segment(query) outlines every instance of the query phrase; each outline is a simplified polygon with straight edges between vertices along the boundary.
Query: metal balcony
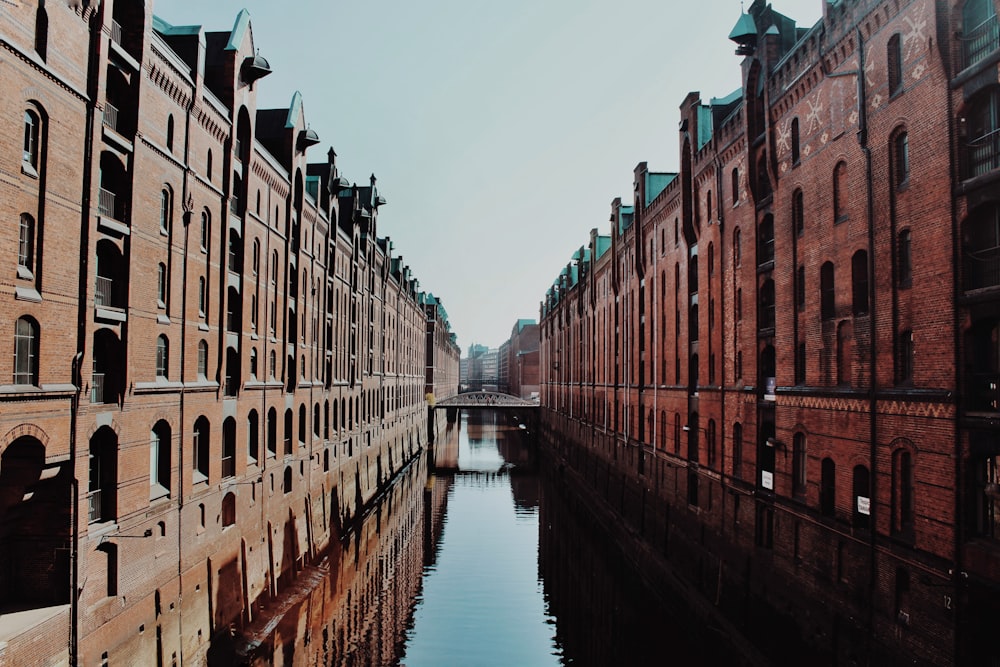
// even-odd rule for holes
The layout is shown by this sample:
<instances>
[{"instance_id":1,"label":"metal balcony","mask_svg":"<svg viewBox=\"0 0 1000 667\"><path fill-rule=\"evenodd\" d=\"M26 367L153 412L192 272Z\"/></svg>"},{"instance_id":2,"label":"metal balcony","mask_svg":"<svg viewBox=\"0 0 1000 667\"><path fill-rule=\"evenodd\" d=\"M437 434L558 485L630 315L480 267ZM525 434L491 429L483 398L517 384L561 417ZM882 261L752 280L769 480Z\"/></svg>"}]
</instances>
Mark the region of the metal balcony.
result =
<instances>
[{"instance_id":1,"label":"metal balcony","mask_svg":"<svg viewBox=\"0 0 1000 667\"><path fill-rule=\"evenodd\" d=\"M997 16L995 14L985 21L960 37L963 47L962 51L963 59L963 69L972 66L1000 47L1000 27Z\"/></svg>"}]
</instances>

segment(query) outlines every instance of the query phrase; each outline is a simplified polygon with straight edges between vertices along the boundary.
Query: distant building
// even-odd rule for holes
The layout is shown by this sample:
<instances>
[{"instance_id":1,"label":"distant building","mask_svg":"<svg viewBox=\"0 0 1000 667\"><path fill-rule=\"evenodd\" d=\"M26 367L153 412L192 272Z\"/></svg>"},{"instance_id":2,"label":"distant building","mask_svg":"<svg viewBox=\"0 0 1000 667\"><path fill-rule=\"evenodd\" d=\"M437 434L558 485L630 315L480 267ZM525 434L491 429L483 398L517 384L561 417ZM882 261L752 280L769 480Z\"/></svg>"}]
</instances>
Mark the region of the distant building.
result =
<instances>
[{"instance_id":1,"label":"distant building","mask_svg":"<svg viewBox=\"0 0 1000 667\"><path fill-rule=\"evenodd\" d=\"M539 328L534 319L519 319L512 329L511 335L502 348L501 357L509 368L509 379L507 384L506 393L528 399L538 397L540 389L539 370Z\"/></svg>"}]
</instances>

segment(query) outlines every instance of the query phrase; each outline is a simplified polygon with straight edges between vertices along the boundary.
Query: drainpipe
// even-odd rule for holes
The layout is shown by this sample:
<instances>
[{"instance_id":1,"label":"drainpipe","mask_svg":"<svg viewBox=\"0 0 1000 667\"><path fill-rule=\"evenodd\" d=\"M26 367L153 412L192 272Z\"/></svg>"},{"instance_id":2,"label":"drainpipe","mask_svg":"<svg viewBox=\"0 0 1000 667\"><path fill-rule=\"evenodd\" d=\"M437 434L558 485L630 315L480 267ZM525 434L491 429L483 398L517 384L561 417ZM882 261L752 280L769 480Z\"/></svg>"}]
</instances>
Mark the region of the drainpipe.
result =
<instances>
[{"instance_id":1,"label":"drainpipe","mask_svg":"<svg viewBox=\"0 0 1000 667\"><path fill-rule=\"evenodd\" d=\"M954 566L951 571L954 603L954 655L960 660L962 646L961 635L963 606L959 586L968 574L964 570L962 543L962 533L965 528L962 507L966 486L962 473L963 469L962 434L958 427L960 422L956 419L954 431L954 466L955 484L953 552ZM951 216L953 247L952 255L953 303L957 304L961 293L960 282L955 278L960 275L960 244L956 242L960 238L960 234L956 197L951 196ZM962 388L960 345L961 339L960 321L958 317L953 318L953 358L955 378L953 387ZM946 97L946 110L948 121L948 146L955 146L954 110L952 97L949 93ZM956 165L950 170L951 190L954 194L957 184ZM963 392L957 390L954 394L959 415L963 406Z\"/></svg>"},{"instance_id":2,"label":"drainpipe","mask_svg":"<svg viewBox=\"0 0 1000 667\"><path fill-rule=\"evenodd\" d=\"M857 91L859 111L858 142L865 159L867 241L868 247L868 266L869 334L870 338L869 367L870 374L868 395L869 409L869 491L870 496L869 533L869 571L868 638L870 644L874 636L874 597L877 586L877 526L876 522L877 492L877 419L877 314L875 267L875 225L872 155L868 142L867 103L864 72L866 67L865 44L861 29L856 28L858 47Z\"/></svg>"},{"instance_id":3,"label":"drainpipe","mask_svg":"<svg viewBox=\"0 0 1000 667\"><path fill-rule=\"evenodd\" d=\"M77 665L79 608L78 597L79 574L78 567L80 502L79 501L80 485L78 479L74 471L71 481L72 490L70 564L70 633L68 650L70 666ZM80 380L80 363L83 357L83 350L78 350L71 360L71 381L76 387L71 399L69 445L71 466L76 466L76 449L77 439L76 434L79 399L82 384Z\"/></svg>"},{"instance_id":4,"label":"drainpipe","mask_svg":"<svg viewBox=\"0 0 1000 667\"><path fill-rule=\"evenodd\" d=\"M100 47L103 35L99 13L90 17L90 39L88 53L88 78L81 192L81 236L79 250L79 273L77 307L77 351L71 362L71 380L76 386L75 394L71 400L70 423L70 460L74 470L72 485L73 494L71 515L72 529L70 552L70 632L68 648L68 663L72 667L78 664L79 626L79 496L80 487L75 468L76 464L77 424L79 405L79 395L82 384L81 370L80 366L86 346L89 311L87 307L90 246L89 242L91 194L93 183L94 126L97 116L96 101L99 95L100 57Z\"/></svg>"},{"instance_id":5,"label":"drainpipe","mask_svg":"<svg viewBox=\"0 0 1000 667\"><path fill-rule=\"evenodd\" d=\"M721 445L719 451L720 456L719 467L722 490L721 496L722 510L720 514L721 520L721 534L725 536L726 516L726 492L725 445L727 428L726 415L726 394L725 387L726 370L724 361L726 346L726 326L720 326L720 342L719 353L721 369L719 379L721 403L720 408L720 420L721 436L717 435ZM725 251L725 242L726 238L724 222L725 218L722 193L724 181L722 170L722 162L717 147L715 162L716 168L716 207L719 231L719 250L717 254L719 265L719 308L723 316L718 318L719 323L725 321L726 308L723 263L728 255ZM710 309L709 317L713 316ZM711 346L711 336L709 342Z\"/></svg>"},{"instance_id":6,"label":"drainpipe","mask_svg":"<svg viewBox=\"0 0 1000 667\"><path fill-rule=\"evenodd\" d=\"M187 317L188 253L192 210L184 210L191 195L189 179L190 172L191 118L197 95L197 88L194 88L185 115L184 166L182 189L182 218L184 235L183 246L182 279L181 318L180 372L179 376L180 384L178 456L177 493L178 502L177 521L177 542L178 548L177 571L178 600L183 610L183 596L182 555L184 542L182 529L184 498L183 479L185 471L184 458L185 405L186 401L185 385ZM179 653L182 665L184 656L183 614L179 613L177 618L178 628ZM171 231L171 246L173 236Z\"/></svg>"}]
</instances>

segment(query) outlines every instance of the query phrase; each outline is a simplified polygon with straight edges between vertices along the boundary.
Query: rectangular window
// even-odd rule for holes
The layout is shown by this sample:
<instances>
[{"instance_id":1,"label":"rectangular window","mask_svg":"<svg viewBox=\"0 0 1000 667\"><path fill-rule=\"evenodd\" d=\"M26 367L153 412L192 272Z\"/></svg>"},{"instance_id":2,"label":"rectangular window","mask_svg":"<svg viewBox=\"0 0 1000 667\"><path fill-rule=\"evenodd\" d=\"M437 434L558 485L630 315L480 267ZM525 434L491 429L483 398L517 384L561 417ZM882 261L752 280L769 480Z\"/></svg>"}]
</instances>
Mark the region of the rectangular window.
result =
<instances>
[{"instance_id":1,"label":"rectangular window","mask_svg":"<svg viewBox=\"0 0 1000 667\"><path fill-rule=\"evenodd\" d=\"M34 258L34 220L29 214L21 214L20 218L19 233L18 264L19 269L23 269L30 274L33 270Z\"/></svg>"}]
</instances>

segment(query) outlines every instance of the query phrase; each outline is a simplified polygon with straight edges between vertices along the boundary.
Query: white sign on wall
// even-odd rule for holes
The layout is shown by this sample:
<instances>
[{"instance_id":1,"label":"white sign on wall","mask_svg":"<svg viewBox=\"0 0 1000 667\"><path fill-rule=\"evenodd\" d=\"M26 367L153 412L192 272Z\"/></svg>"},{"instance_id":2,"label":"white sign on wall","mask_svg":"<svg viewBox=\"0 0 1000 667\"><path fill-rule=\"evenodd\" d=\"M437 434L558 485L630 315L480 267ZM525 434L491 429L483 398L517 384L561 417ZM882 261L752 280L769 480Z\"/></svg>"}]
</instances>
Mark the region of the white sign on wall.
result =
<instances>
[{"instance_id":1,"label":"white sign on wall","mask_svg":"<svg viewBox=\"0 0 1000 667\"><path fill-rule=\"evenodd\" d=\"M762 478L762 487L769 490L773 490L773 473L770 471L762 470L761 474Z\"/></svg>"},{"instance_id":2,"label":"white sign on wall","mask_svg":"<svg viewBox=\"0 0 1000 667\"><path fill-rule=\"evenodd\" d=\"M859 513L867 516L870 515L870 498L861 496L857 496L857 508Z\"/></svg>"}]
</instances>

